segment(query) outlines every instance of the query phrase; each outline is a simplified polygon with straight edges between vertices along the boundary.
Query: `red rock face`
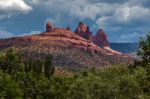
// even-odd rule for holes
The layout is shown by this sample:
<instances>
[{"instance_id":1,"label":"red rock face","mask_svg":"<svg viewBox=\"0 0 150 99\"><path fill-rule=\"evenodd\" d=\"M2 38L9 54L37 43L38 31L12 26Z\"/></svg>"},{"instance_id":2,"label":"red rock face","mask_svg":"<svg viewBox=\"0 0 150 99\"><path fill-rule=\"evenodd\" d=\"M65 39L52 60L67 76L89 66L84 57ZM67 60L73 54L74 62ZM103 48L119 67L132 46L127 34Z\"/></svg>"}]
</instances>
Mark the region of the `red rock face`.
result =
<instances>
[{"instance_id":1,"label":"red rock face","mask_svg":"<svg viewBox=\"0 0 150 99\"><path fill-rule=\"evenodd\" d=\"M46 25L46 32L52 32L54 29L54 25L53 27L52 23L48 22Z\"/></svg>"},{"instance_id":2,"label":"red rock face","mask_svg":"<svg viewBox=\"0 0 150 99\"><path fill-rule=\"evenodd\" d=\"M109 47L108 37L105 32L101 29L100 28L97 32L97 33L93 38L93 42L97 45L101 47Z\"/></svg>"},{"instance_id":3,"label":"red rock face","mask_svg":"<svg viewBox=\"0 0 150 99\"><path fill-rule=\"evenodd\" d=\"M109 47L109 45L108 38L106 34L102 29L98 30L96 35L94 37L93 34L94 33L90 32L89 26L85 24L80 22L76 30L75 29L75 33L84 38L92 42L101 47Z\"/></svg>"},{"instance_id":4,"label":"red rock face","mask_svg":"<svg viewBox=\"0 0 150 99\"><path fill-rule=\"evenodd\" d=\"M90 32L89 26L88 26L85 24L80 22L76 30L75 29L75 33L84 38L90 41L92 41L92 35L93 37L92 32Z\"/></svg>"}]
</instances>

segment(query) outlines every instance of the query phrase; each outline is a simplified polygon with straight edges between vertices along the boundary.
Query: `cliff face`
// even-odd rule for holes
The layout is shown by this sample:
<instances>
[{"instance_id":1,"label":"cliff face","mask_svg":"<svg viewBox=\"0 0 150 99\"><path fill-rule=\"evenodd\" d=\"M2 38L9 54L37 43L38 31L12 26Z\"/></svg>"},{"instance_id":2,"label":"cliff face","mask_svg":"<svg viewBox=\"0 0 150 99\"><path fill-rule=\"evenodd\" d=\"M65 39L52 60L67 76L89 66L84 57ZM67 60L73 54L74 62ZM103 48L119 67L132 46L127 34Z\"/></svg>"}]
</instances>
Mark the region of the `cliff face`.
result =
<instances>
[{"instance_id":1,"label":"cliff face","mask_svg":"<svg viewBox=\"0 0 150 99\"><path fill-rule=\"evenodd\" d=\"M90 30L89 26L88 26L85 24L80 22L76 30L75 29L75 33L84 38L90 41L92 41L92 36L93 38L92 32L90 32Z\"/></svg>"},{"instance_id":2,"label":"cliff face","mask_svg":"<svg viewBox=\"0 0 150 99\"><path fill-rule=\"evenodd\" d=\"M84 38L88 40L101 47L109 47L108 37L107 36L105 32L101 29L98 30L95 36L93 34L90 30L89 26L85 24L80 22L75 31L75 33Z\"/></svg>"},{"instance_id":3,"label":"cliff face","mask_svg":"<svg viewBox=\"0 0 150 99\"><path fill-rule=\"evenodd\" d=\"M109 44L108 37L105 32L101 29L99 29L96 34L93 38L93 43L94 43L99 46L102 47L109 47Z\"/></svg>"},{"instance_id":4,"label":"cliff face","mask_svg":"<svg viewBox=\"0 0 150 99\"><path fill-rule=\"evenodd\" d=\"M93 34L90 30L89 26L85 24L80 22L79 25L78 25L76 30L75 31L76 34L84 38L100 47L114 54L123 54L110 48L109 44L108 37L105 32L101 29L98 30L96 34L97 35L93 35Z\"/></svg>"}]
</instances>

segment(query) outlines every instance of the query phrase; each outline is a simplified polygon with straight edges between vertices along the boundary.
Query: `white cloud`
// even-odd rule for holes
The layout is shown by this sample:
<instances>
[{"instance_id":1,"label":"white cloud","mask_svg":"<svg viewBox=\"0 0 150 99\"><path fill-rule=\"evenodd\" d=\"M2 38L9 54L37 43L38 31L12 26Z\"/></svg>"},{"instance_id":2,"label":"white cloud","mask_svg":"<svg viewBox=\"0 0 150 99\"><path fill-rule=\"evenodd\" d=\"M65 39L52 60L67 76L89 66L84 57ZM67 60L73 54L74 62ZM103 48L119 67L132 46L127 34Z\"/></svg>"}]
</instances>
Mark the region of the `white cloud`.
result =
<instances>
[{"instance_id":1,"label":"white cloud","mask_svg":"<svg viewBox=\"0 0 150 99\"><path fill-rule=\"evenodd\" d=\"M14 34L12 33L6 32L8 31L0 30L0 36L1 40L3 38L9 38L14 36Z\"/></svg>"},{"instance_id":2,"label":"white cloud","mask_svg":"<svg viewBox=\"0 0 150 99\"><path fill-rule=\"evenodd\" d=\"M32 10L32 7L25 3L25 1L21 0L0 0L0 19L7 18L18 13L26 13Z\"/></svg>"},{"instance_id":3,"label":"white cloud","mask_svg":"<svg viewBox=\"0 0 150 99\"><path fill-rule=\"evenodd\" d=\"M142 7L143 6L138 6L134 5L136 6L131 6L131 7L127 5L128 6L125 5L124 7L117 9L115 13L114 14L114 18L120 22L127 22L140 21L144 21L146 17L147 19L149 17L150 19L150 15L149 12L150 14L150 9Z\"/></svg>"},{"instance_id":4,"label":"white cloud","mask_svg":"<svg viewBox=\"0 0 150 99\"><path fill-rule=\"evenodd\" d=\"M40 34L42 32L38 31L32 31L29 33L24 33L19 35L15 35L18 37L19 36L25 36L29 35Z\"/></svg>"},{"instance_id":5,"label":"white cloud","mask_svg":"<svg viewBox=\"0 0 150 99\"><path fill-rule=\"evenodd\" d=\"M85 0L43 0L43 3L42 0L36 0L34 1L32 0L32 2L34 5L33 1L34 2L39 6L47 11L47 13L49 13L54 14L54 13L58 15L59 12L60 16L63 12L63 14L66 13L66 15L72 17L70 16L76 17L80 19L84 19L82 20L89 18L87 19L95 20L97 16L107 15L115 11L115 8L116 4L114 4L110 6L109 4L105 3L90 3L89 1Z\"/></svg>"},{"instance_id":6,"label":"white cloud","mask_svg":"<svg viewBox=\"0 0 150 99\"><path fill-rule=\"evenodd\" d=\"M113 5L111 6L108 4L104 3L90 4L92 3L83 2L85 3L78 4L78 6L76 6L77 4L76 3L72 9L70 9L70 12L71 14L83 19L88 18L94 20L95 20L97 16L103 16L107 15L111 13L115 10L115 7L113 7L117 5Z\"/></svg>"},{"instance_id":7,"label":"white cloud","mask_svg":"<svg viewBox=\"0 0 150 99\"><path fill-rule=\"evenodd\" d=\"M126 2L124 1L126 0L122 1L126 3L117 4L119 3L115 2L117 3L113 3L111 0L107 0L107 2L104 2L104 0L94 0L98 2L94 3L89 2L89 0L42 0L33 0L31 1L37 4L47 11L47 13L51 13L51 15L56 15L57 18L58 14L61 15L65 13L66 13L66 16L72 16L77 18L81 20L88 19L95 21L97 21L96 23L99 25L104 27L105 26L108 24L112 25L116 24L120 25L121 24L132 24L132 22L141 22L145 21L150 18L150 9L137 4L138 5L133 5L133 1L135 2L137 0L126 1Z\"/></svg>"},{"instance_id":8,"label":"white cloud","mask_svg":"<svg viewBox=\"0 0 150 99\"><path fill-rule=\"evenodd\" d=\"M118 9L117 7L113 15L111 16L103 16L97 19L96 21L97 25L102 26L100 27L108 28L112 26L115 27L123 25L136 25L134 24L139 22L141 23L143 22L147 23L147 20L150 19L150 9L142 7L142 6L137 5L133 6L129 6L125 4L124 6L118 6ZM140 25L142 24L138 24Z\"/></svg>"},{"instance_id":9,"label":"white cloud","mask_svg":"<svg viewBox=\"0 0 150 99\"><path fill-rule=\"evenodd\" d=\"M47 1L51 1L49 0L24 0L31 4L37 5L41 3Z\"/></svg>"}]
</instances>

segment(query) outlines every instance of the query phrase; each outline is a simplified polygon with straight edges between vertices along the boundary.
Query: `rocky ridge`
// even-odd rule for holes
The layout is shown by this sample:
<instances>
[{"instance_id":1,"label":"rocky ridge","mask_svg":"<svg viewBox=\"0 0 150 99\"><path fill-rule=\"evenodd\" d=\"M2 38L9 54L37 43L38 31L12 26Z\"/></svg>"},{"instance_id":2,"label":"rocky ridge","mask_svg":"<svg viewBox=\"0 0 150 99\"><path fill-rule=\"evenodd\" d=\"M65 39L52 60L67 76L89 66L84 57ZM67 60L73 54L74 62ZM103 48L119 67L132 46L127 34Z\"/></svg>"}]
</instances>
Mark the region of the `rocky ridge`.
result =
<instances>
[{"instance_id":1,"label":"rocky ridge","mask_svg":"<svg viewBox=\"0 0 150 99\"><path fill-rule=\"evenodd\" d=\"M101 29L98 30L96 34L97 35L93 35L93 34L90 30L89 26L84 23L80 22L79 23L79 24L76 29L75 32L76 34L84 38L100 47L103 48L103 49L108 51L112 53L113 54L123 54L110 48L107 34Z\"/></svg>"},{"instance_id":2,"label":"rocky ridge","mask_svg":"<svg viewBox=\"0 0 150 99\"><path fill-rule=\"evenodd\" d=\"M46 24L46 29L44 33L27 36L19 37L8 38L10 39L4 39L0 40L0 49L3 50L7 49L9 47L16 47L18 51L19 51L24 54L25 57L28 58L37 59L35 58L42 59L46 54L51 53L54 57L54 64L57 66L61 66L67 68L75 69L80 68L87 68L98 67L107 66L115 64L127 64L132 63L134 59L126 54L118 53L113 52L113 50L109 49L109 46L100 47L98 44L100 43L101 45L101 41L97 40L99 35L94 37L93 38L92 31L91 33L88 26L87 28L84 24L80 24L80 25L75 33L71 31L69 27L65 28L58 28L54 27L50 22ZM109 42L104 42L103 45L107 44ZM101 34L101 29L100 31L96 34ZM88 35L86 35L87 32ZM77 33L78 30L78 35Z\"/></svg>"}]
</instances>

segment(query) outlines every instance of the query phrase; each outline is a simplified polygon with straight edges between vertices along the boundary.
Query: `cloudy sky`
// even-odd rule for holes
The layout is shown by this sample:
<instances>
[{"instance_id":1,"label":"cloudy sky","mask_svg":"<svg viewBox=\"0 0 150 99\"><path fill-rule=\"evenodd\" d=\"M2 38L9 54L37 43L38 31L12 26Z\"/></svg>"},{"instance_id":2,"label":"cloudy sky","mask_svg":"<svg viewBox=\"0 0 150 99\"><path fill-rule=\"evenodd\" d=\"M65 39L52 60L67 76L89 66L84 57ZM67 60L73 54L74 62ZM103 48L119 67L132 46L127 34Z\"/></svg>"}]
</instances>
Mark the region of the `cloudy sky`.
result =
<instances>
[{"instance_id":1,"label":"cloudy sky","mask_svg":"<svg viewBox=\"0 0 150 99\"><path fill-rule=\"evenodd\" d=\"M97 30L101 28L106 32L109 37L110 42L138 42L139 38L139 37L144 36L149 31L150 31L150 0L0 0L0 38L6 38L18 35L25 35L30 34L39 33L45 30L44 26L47 21L51 21L56 27L65 27L69 25L71 28L73 32L80 21L84 22L90 26L90 30L95 34Z\"/></svg>"}]
</instances>

